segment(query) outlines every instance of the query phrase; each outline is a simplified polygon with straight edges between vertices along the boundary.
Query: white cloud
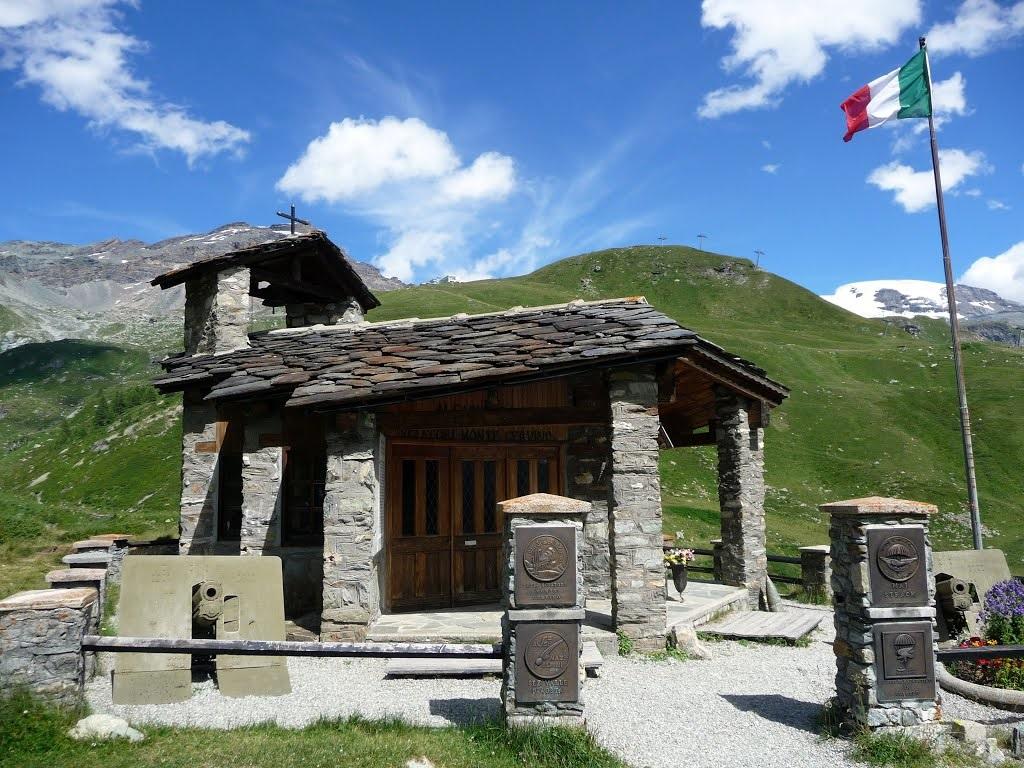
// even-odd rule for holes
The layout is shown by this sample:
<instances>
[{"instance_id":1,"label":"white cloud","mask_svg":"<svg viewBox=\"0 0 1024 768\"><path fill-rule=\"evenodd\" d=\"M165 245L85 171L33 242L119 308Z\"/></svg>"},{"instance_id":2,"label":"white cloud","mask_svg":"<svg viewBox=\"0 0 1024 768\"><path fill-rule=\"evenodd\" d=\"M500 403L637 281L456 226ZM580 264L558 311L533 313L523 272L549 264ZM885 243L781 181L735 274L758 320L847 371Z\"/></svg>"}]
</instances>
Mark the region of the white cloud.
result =
<instances>
[{"instance_id":1,"label":"white cloud","mask_svg":"<svg viewBox=\"0 0 1024 768\"><path fill-rule=\"evenodd\" d=\"M43 100L60 111L72 110L87 118L91 126L98 129L116 128L137 136L140 147L147 150L170 149L183 153L190 165L199 158L224 152L239 152L250 137L248 132L223 121L206 122L192 117L182 107L153 97L149 82L135 75L127 62L128 56L146 49L145 43L117 29L119 0L0 0L0 68L19 70L22 83L40 87Z\"/></svg>"},{"instance_id":2,"label":"white cloud","mask_svg":"<svg viewBox=\"0 0 1024 768\"><path fill-rule=\"evenodd\" d=\"M781 164L768 163L761 166L761 170L766 173L775 175L781 167Z\"/></svg>"},{"instance_id":3,"label":"white cloud","mask_svg":"<svg viewBox=\"0 0 1024 768\"><path fill-rule=\"evenodd\" d=\"M509 261L489 256L467 266L467 254L471 244L486 239L490 223L486 215L488 207L507 199L519 188L514 159L496 152L485 152L464 166L447 134L416 118L399 119L391 116L378 120L346 118L330 125L326 134L311 141L301 156L285 172L276 185L279 190L308 202L323 202L340 205L347 212L367 219L382 228L387 249L373 260L385 273L409 281L431 273L478 279L508 265Z\"/></svg>"},{"instance_id":4,"label":"white cloud","mask_svg":"<svg viewBox=\"0 0 1024 768\"><path fill-rule=\"evenodd\" d=\"M964 190L963 194L970 197L979 197L984 193L978 188L972 188Z\"/></svg>"},{"instance_id":5,"label":"white cloud","mask_svg":"<svg viewBox=\"0 0 1024 768\"><path fill-rule=\"evenodd\" d=\"M742 110L778 105L785 88L795 82L808 82L822 73L828 59L827 49L834 48L846 51L874 50L894 44L905 30L918 23L921 17L921 0L863 0L857 3L836 0L703 0L701 23L704 27L721 30L732 27L732 53L721 62L727 72L739 72L753 82L745 85L730 85L707 93L697 113L703 118L715 118Z\"/></svg>"},{"instance_id":6,"label":"white cloud","mask_svg":"<svg viewBox=\"0 0 1024 768\"><path fill-rule=\"evenodd\" d=\"M873 170L866 181L884 191L893 191L894 201L910 213L923 211L935 204L934 180L932 170L915 171L912 167L894 161ZM953 191L969 177L991 171L984 154L980 151L969 152L959 149L940 150L939 157L943 191Z\"/></svg>"},{"instance_id":7,"label":"white cloud","mask_svg":"<svg viewBox=\"0 0 1024 768\"><path fill-rule=\"evenodd\" d=\"M985 54L998 45L1024 33L1024 2L1001 5L993 0L964 0L952 21L936 24L927 34L928 49L935 54L947 54L962 53L972 57Z\"/></svg>"},{"instance_id":8,"label":"white cloud","mask_svg":"<svg viewBox=\"0 0 1024 768\"><path fill-rule=\"evenodd\" d=\"M997 211L1006 210L1010 210L1011 206L999 200L995 199L989 199L985 202L989 210Z\"/></svg>"},{"instance_id":9,"label":"white cloud","mask_svg":"<svg viewBox=\"0 0 1024 768\"><path fill-rule=\"evenodd\" d=\"M1024 241L1021 241L995 257L983 257L974 262L960 278L959 283L993 290L1005 299L1024 303Z\"/></svg>"},{"instance_id":10,"label":"white cloud","mask_svg":"<svg viewBox=\"0 0 1024 768\"><path fill-rule=\"evenodd\" d=\"M772 147L772 143L768 140L762 140L761 143L763 148L770 150Z\"/></svg>"}]
</instances>

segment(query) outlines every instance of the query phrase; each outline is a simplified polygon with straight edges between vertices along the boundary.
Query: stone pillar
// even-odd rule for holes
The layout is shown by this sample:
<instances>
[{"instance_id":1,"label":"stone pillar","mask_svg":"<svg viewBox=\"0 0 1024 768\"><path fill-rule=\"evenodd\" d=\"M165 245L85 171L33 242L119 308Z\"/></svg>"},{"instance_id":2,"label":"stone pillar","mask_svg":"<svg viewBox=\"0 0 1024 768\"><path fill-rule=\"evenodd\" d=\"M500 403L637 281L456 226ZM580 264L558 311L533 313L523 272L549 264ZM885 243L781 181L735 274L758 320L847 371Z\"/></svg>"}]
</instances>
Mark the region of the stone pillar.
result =
<instances>
[{"instance_id":1,"label":"stone pillar","mask_svg":"<svg viewBox=\"0 0 1024 768\"><path fill-rule=\"evenodd\" d=\"M712 558L713 582L723 583L722 560L722 553L723 543L721 539L715 539L711 541L713 554Z\"/></svg>"},{"instance_id":2,"label":"stone pillar","mask_svg":"<svg viewBox=\"0 0 1024 768\"><path fill-rule=\"evenodd\" d=\"M281 416L246 420L242 461L242 517L240 535L240 554L245 555L262 555L265 549L271 549L279 545L283 460L283 450L281 446ZM271 446L264 446L266 442L277 443Z\"/></svg>"},{"instance_id":3,"label":"stone pillar","mask_svg":"<svg viewBox=\"0 0 1024 768\"><path fill-rule=\"evenodd\" d=\"M611 598L609 552L609 533L608 490L606 478L609 461L609 444L606 425L584 425L570 428L566 453L567 492L569 497L590 502L591 506L584 524L584 574L589 598L606 600Z\"/></svg>"},{"instance_id":4,"label":"stone pillar","mask_svg":"<svg viewBox=\"0 0 1024 768\"><path fill-rule=\"evenodd\" d=\"M757 610L766 591L767 562L764 500L765 496L762 430L749 424L750 401L723 386L715 386L716 435L718 459L718 482L722 543L722 582L748 589L750 609Z\"/></svg>"},{"instance_id":5,"label":"stone pillar","mask_svg":"<svg viewBox=\"0 0 1024 768\"><path fill-rule=\"evenodd\" d=\"M611 462L609 485L609 541L612 591L612 618L615 629L631 638L637 651L647 652L664 649L666 637L666 591L662 531L662 516L658 456L658 435L660 427L657 396L658 389L654 366L643 366L609 373Z\"/></svg>"},{"instance_id":6,"label":"stone pillar","mask_svg":"<svg viewBox=\"0 0 1024 768\"><path fill-rule=\"evenodd\" d=\"M378 505L377 449L379 444L374 414L360 413L344 428L329 423L326 433L327 469L324 506L323 595L321 640L354 641L365 640L369 625L379 614L378 579L373 549Z\"/></svg>"},{"instance_id":7,"label":"stone pillar","mask_svg":"<svg viewBox=\"0 0 1024 768\"><path fill-rule=\"evenodd\" d=\"M198 555L210 553L216 537L217 483L218 456L217 437L217 412L215 406L204 402L198 394L186 392L184 396L182 422L182 485L179 530L179 553L185 555Z\"/></svg>"},{"instance_id":8,"label":"stone pillar","mask_svg":"<svg viewBox=\"0 0 1024 768\"><path fill-rule=\"evenodd\" d=\"M582 647L582 622L585 617L586 588L584 576L584 520L592 505L588 502L540 493L499 502L504 518L504 576L502 583L504 614L502 621L503 649L503 678L501 694L505 719L510 726L584 726Z\"/></svg>"},{"instance_id":9,"label":"stone pillar","mask_svg":"<svg viewBox=\"0 0 1024 768\"><path fill-rule=\"evenodd\" d=\"M327 303L295 303L286 305L286 327L290 328L317 325L338 325L363 322L364 318L362 308L356 300Z\"/></svg>"},{"instance_id":10,"label":"stone pillar","mask_svg":"<svg viewBox=\"0 0 1024 768\"><path fill-rule=\"evenodd\" d=\"M934 586L927 518L937 510L933 505L904 500L873 497L821 505L820 510L831 515L830 534L836 634L835 640L837 705L845 718L857 727L879 728L921 726L941 719L940 700L935 680Z\"/></svg>"},{"instance_id":11,"label":"stone pillar","mask_svg":"<svg viewBox=\"0 0 1024 768\"><path fill-rule=\"evenodd\" d=\"M98 592L90 588L36 590L21 592L0 601L0 695L8 695L23 688L37 696L62 705L73 706L81 703L85 680L94 669L94 654L82 654L81 645L83 635L96 633L98 629Z\"/></svg>"},{"instance_id":12,"label":"stone pillar","mask_svg":"<svg viewBox=\"0 0 1024 768\"><path fill-rule=\"evenodd\" d=\"M815 545L800 548L802 586L806 596L815 601L830 601L832 597L831 578L831 566L830 545Z\"/></svg>"},{"instance_id":13,"label":"stone pillar","mask_svg":"<svg viewBox=\"0 0 1024 768\"><path fill-rule=\"evenodd\" d=\"M249 347L248 326L251 312L250 273L248 268L236 267L215 273L202 275L186 282L186 300L184 314L184 341L186 354L219 354Z\"/></svg>"}]
</instances>

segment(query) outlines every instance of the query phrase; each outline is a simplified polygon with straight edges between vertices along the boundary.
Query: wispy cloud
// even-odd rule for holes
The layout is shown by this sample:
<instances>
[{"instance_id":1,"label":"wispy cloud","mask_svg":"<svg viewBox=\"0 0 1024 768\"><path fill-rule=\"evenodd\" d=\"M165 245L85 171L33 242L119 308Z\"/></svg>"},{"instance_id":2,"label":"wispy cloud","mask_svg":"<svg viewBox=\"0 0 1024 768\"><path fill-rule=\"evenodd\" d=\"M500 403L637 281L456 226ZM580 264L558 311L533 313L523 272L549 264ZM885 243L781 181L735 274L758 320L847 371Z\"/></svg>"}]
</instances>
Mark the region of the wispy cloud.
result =
<instances>
[{"instance_id":1,"label":"wispy cloud","mask_svg":"<svg viewBox=\"0 0 1024 768\"><path fill-rule=\"evenodd\" d=\"M1010 210L1011 206L999 200L995 199L989 199L985 202L989 210L997 211L1003 211Z\"/></svg>"},{"instance_id":2,"label":"wispy cloud","mask_svg":"<svg viewBox=\"0 0 1024 768\"><path fill-rule=\"evenodd\" d=\"M761 170L766 173L773 175L777 173L781 167L781 164L773 163L761 165Z\"/></svg>"},{"instance_id":3,"label":"wispy cloud","mask_svg":"<svg viewBox=\"0 0 1024 768\"><path fill-rule=\"evenodd\" d=\"M138 148L149 151L168 149L182 153L191 165L200 158L226 152L238 154L251 137L248 132L224 121L204 121L193 117L182 107L153 96L149 81L134 74L128 58L147 49L144 42L118 29L121 14L118 6L135 4L118 0L4 0L0 5L0 68L20 71L21 83L40 87L43 101L61 111L73 110L87 119L92 128L121 130L135 137Z\"/></svg>"},{"instance_id":4,"label":"wispy cloud","mask_svg":"<svg viewBox=\"0 0 1024 768\"><path fill-rule=\"evenodd\" d=\"M741 74L747 82L716 89L706 94L698 110L699 117L716 118L743 110L777 106L790 84L809 82L824 71L830 48L848 52L874 50L894 44L904 31L921 21L920 0L862 0L856 3L836 0L703 0L701 22L704 27L719 30L732 29L732 53L721 62L726 72Z\"/></svg>"}]
</instances>

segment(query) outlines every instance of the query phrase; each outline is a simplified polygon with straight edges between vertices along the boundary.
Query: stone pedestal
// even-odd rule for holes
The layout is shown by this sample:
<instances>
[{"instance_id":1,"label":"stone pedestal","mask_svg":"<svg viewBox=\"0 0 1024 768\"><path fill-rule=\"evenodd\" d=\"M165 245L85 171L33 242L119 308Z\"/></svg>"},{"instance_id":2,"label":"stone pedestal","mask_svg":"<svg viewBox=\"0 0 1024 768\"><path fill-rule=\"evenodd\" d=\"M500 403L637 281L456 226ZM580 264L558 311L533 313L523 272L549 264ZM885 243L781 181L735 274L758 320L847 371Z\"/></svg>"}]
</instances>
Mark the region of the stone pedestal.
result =
<instances>
[{"instance_id":1,"label":"stone pedestal","mask_svg":"<svg viewBox=\"0 0 1024 768\"><path fill-rule=\"evenodd\" d=\"M85 680L91 675L94 667L94 654L82 654L81 647L83 635L97 633L99 612L97 590L90 588L36 590L21 592L0 601L0 695L10 694L19 689L26 689L34 695L59 704L73 706L81 702Z\"/></svg>"},{"instance_id":2,"label":"stone pedestal","mask_svg":"<svg viewBox=\"0 0 1024 768\"><path fill-rule=\"evenodd\" d=\"M323 596L320 637L322 641L365 641L369 625L379 614L379 595L377 569L373 551L379 493L377 473L377 454L378 440L374 415L360 413L344 426L332 425L326 430L327 469L324 507Z\"/></svg>"},{"instance_id":3,"label":"stone pedestal","mask_svg":"<svg viewBox=\"0 0 1024 768\"><path fill-rule=\"evenodd\" d=\"M801 570L802 585L805 595L814 600L826 601L831 600L832 595L831 580L831 566L830 545L815 545L800 548Z\"/></svg>"},{"instance_id":4,"label":"stone pedestal","mask_svg":"<svg viewBox=\"0 0 1024 768\"><path fill-rule=\"evenodd\" d=\"M823 505L820 510L831 515L830 535L836 634L835 642L837 703L846 720L858 727L878 728L922 726L941 719L940 699L935 679L934 589L928 526L929 516L937 510L933 505L905 500L872 497Z\"/></svg>"},{"instance_id":5,"label":"stone pedestal","mask_svg":"<svg viewBox=\"0 0 1024 768\"><path fill-rule=\"evenodd\" d=\"M718 457L718 484L722 541L721 558L722 582L748 589L750 609L757 610L766 591L767 573L766 535L764 501L765 497L763 443L762 429L749 423L750 401L723 386L715 386L716 438Z\"/></svg>"},{"instance_id":6,"label":"stone pedestal","mask_svg":"<svg viewBox=\"0 0 1024 768\"><path fill-rule=\"evenodd\" d=\"M508 725L584 726L582 647L582 622L585 617L586 590L583 565L584 540L584 520L591 507L591 503L547 494L534 494L498 503L504 515L505 543L503 553L506 564L502 586L505 613L502 620L503 650L503 680L501 694L505 718Z\"/></svg>"},{"instance_id":7,"label":"stone pedestal","mask_svg":"<svg viewBox=\"0 0 1024 768\"><path fill-rule=\"evenodd\" d=\"M658 457L658 434L660 429L657 380L652 365L610 372L608 381L610 410L611 474L609 484L609 526L612 597L612 616L615 629L632 639L636 650L644 652L664 650L666 641L666 590L662 535L662 516Z\"/></svg>"}]
</instances>

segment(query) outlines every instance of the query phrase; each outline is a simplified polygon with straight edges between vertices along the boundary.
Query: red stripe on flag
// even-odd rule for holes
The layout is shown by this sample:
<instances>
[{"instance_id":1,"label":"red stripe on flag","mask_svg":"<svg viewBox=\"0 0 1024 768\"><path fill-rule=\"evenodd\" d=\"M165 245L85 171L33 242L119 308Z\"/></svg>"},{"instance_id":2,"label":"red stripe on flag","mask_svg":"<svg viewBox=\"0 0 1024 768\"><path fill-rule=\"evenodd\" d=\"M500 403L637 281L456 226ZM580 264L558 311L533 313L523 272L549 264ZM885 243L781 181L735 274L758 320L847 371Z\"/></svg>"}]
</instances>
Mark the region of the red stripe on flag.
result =
<instances>
[{"instance_id":1,"label":"red stripe on flag","mask_svg":"<svg viewBox=\"0 0 1024 768\"><path fill-rule=\"evenodd\" d=\"M849 142L854 133L869 128L869 120L867 110L871 95L869 86L865 85L852 94L849 98L840 105L842 110L846 113L847 125L847 131L844 137L844 142Z\"/></svg>"}]
</instances>

